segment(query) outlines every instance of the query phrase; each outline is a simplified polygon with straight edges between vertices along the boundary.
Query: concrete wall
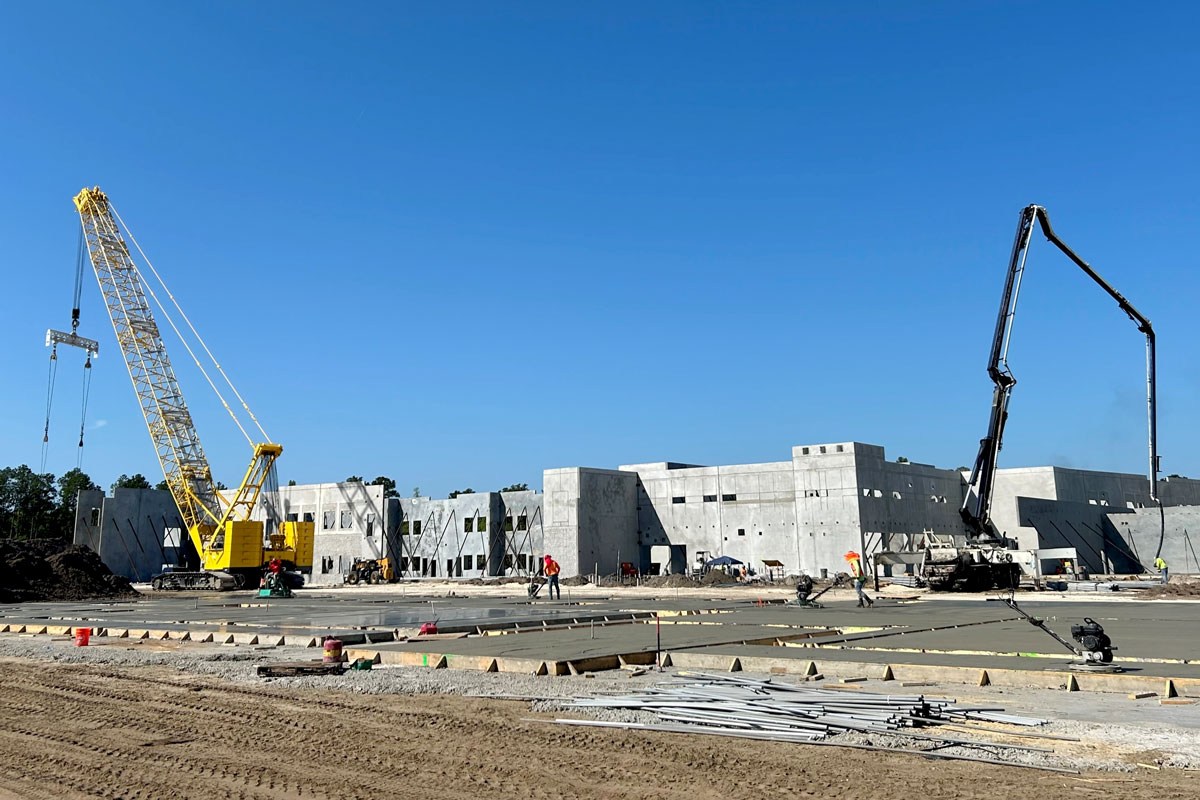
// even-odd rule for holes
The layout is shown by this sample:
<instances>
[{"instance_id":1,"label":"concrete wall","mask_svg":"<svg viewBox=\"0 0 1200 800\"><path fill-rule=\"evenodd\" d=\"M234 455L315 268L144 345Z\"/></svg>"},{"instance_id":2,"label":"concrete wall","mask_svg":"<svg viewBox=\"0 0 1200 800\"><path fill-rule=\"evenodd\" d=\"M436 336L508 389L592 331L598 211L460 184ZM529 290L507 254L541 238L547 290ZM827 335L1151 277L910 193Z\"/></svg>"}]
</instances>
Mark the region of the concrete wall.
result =
<instances>
[{"instance_id":1,"label":"concrete wall","mask_svg":"<svg viewBox=\"0 0 1200 800\"><path fill-rule=\"evenodd\" d=\"M859 504L859 523L863 532L863 551L868 554L921 541L924 534L960 535L966 533L959 511L966 485L961 473L915 462L888 461L883 447L858 443L846 443L846 449L853 448L855 461L856 494ZM835 555L842 559L843 553L826 554L825 558Z\"/></svg>"},{"instance_id":2,"label":"concrete wall","mask_svg":"<svg viewBox=\"0 0 1200 800\"><path fill-rule=\"evenodd\" d=\"M670 545L681 548L690 567L701 561L725 555L755 566L764 558L795 562L797 557L795 499L796 489L791 462L704 467L668 462L622 466L619 470L637 474L637 528L640 547L636 558L623 554L622 560L631 561L646 571L655 571L651 564L655 562L660 572L666 564L650 561L650 549Z\"/></svg>"},{"instance_id":3,"label":"concrete wall","mask_svg":"<svg viewBox=\"0 0 1200 800\"><path fill-rule=\"evenodd\" d=\"M544 471L544 552L553 556L560 565L563 578L599 570L603 574L615 574L621 561L640 562L641 556L638 539L638 489L636 472L576 467Z\"/></svg>"},{"instance_id":4,"label":"concrete wall","mask_svg":"<svg viewBox=\"0 0 1200 800\"><path fill-rule=\"evenodd\" d=\"M1004 535L1016 541L1020 548L1035 548L1039 546L1038 530L1021 517L1017 498L1058 499L1055 476L1053 467L1035 467L997 470L991 513L996 528Z\"/></svg>"},{"instance_id":5,"label":"concrete wall","mask_svg":"<svg viewBox=\"0 0 1200 800\"><path fill-rule=\"evenodd\" d=\"M998 470L992 510L993 519L1000 530L1018 541L1019 546L1026 548L1057 546L1047 544L1040 538L1045 531L1035 527L1020 513L1021 498L1040 498L1069 504L1063 512L1082 504L1102 509L1122 509L1133 510L1156 507L1149 494L1147 477L1134 474L1080 470L1049 466ZM1187 479L1168 479L1159 482L1159 493L1165 506L1200 505L1200 481ZM1084 514L1091 520L1095 514Z\"/></svg>"},{"instance_id":6,"label":"concrete wall","mask_svg":"<svg viewBox=\"0 0 1200 800\"><path fill-rule=\"evenodd\" d=\"M1163 539L1162 556L1174 574L1200 574L1200 505L1167 507L1163 509L1166 525ZM1115 511L1107 515L1111 536L1122 540L1141 562L1144 572L1153 572L1153 565L1162 529L1159 510L1155 508L1139 508L1120 513Z\"/></svg>"},{"instance_id":7,"label":"concrete wall","mask_svg":"<svg viewBox=\"0 0 1200 800\"><path fill-rule=\"evenodd\" d=\"M181 541L186 540L186 534L173 498L168 491L117 488L112 497L106 497L101 490L82 490L77 497L74 543L88 546L96 552L111 571L135 581L146 581L163 570L164 564L179 562Z\"/></svg>"},{"instance_id":8,"label":"concrete wall","mask_svg":"<svg viewBox=\"0 0 1200 800\"><path fill-rule=\"evenodd\" d=\"M854 442L794 446L791 461L712 467L666 462L625 465L620 470L638 473L638 529L643 552L668 544L685 549L690 564L726 554L760 571L764 560L782 561L785 572L834 573L845 570L844 554L850 549L874 552L894 538L899 544L928 530L959 534L963 529L957 513L964 483L959 473L921 464L888 462L883 447ZM644 554L642 568L653 567Z\"/></svg>"},{"instance_id":9,"label":"concrete wall","mask_svg":"<svg viewBox=\"0 0 1200 800\"><path fill-rule=\"evenodd\" d=\"M543 543L542 495L534 491L469 493L446 499L406 498L400 501L401 512L399 566L402 576L409 577L469 578L508 575L526 575L536 571Z\"/></svg>"},{"instance_id":10,"label":"concrete wall","mask_svg":"<svg viewBox=\"0 0 1200 800\"><path fill-rule=\"evenodd\" d=\"M1075 547L1079 564L1096 574L1137 573L1144 571L1137 553L1116 531L1111 519L1134 515L1134 509L1118 509L1094 504L1030 498L1016 498L1021 519L1036 531L1036 544L1041 548ZM1048 574L1053 570L1053 563L1045 562L1042 569Z\"/></svg>"},{"instance_id":11,"label":"concrete wall","mask_svg":"<svg viewBox=\"0 0 1200 800\"><path fill-rule=\"evenodd\" d=\"M341 482L280 487L278 505L285 520L312 521L315 525L314 550L312 574L306 579L313 585L339 585L355 558L378 558L395 555L399 510L398 500L384 497L384 487L356 482ZM253 516L262 520L266 514L261 506Z\"/></svg>"}]
</instances>

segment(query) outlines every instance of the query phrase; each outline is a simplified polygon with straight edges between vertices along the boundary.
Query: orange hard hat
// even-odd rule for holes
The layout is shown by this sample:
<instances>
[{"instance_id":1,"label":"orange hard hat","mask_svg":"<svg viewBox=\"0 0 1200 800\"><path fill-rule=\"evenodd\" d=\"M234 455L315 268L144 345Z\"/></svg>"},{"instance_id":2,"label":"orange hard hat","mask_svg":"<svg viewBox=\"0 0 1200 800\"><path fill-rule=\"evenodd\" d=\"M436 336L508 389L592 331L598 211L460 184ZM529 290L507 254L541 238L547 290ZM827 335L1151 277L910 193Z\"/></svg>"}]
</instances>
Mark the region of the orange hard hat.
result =
<instances>
[{"instance_id":1,"label":"orange hard hat","mask_svg":"<svg viewBox=\"0 0 1200 800\"><path fill-rule=\"evenodd\" d=\"M854 551L850 551L844 555L844 560L851 561L857 559L861 556Z\"/></svg>"}]
</instances>

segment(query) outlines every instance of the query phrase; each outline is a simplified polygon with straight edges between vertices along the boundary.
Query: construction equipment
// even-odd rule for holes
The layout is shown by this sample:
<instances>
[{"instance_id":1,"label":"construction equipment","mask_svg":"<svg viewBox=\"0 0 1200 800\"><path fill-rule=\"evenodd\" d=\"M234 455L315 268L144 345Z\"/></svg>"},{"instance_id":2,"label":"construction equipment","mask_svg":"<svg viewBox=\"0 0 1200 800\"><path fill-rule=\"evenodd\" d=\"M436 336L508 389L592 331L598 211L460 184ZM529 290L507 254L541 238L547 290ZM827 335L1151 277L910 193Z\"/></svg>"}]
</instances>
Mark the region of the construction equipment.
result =
<instances>
[{"instance_id":1,"label":"construction equipment","mask_svg":"<svg viewBox=\"0 0 1200 800\"><path fill-rule=\"evenodd\" d=\"M281 598L289 598L294 597L294 593L288 584L285 574L281 572L270 572L264 576L262 585L258 592L259 598L268 598L272 597Z\"/></svg>"},{"instance_id":2,"label":"construction equipment","mask_svg":"<svg viewBox=\"0 0 1200 800\"><path fill-rule=\"evenodd\" d=\"M271 518L274 509L264 502L269 524L250 518L261 500L269 501L278 485L274 466L283 446L272 442L201 338L102 190L85 188L74 198L87 251L163 473L200 561L200 569L172 569L152 578L154 589L227 589L256 585L266 563L275 557L287 568L311 569L315 527L313 522L277 521ZM155 301L254 450L251 461L239 486L225 494L214 480L146 295ZM166 294L263 436L263 441L254 442L224 398L133 259L122 231L127 234Z\"/></svg>"},{"instance_id":3,"label":"construction equipment","mask_svg":"<svg viewBox=\"0 0 1200 800\"><path fill-rule=\"evenodd\" d=\"M799 578L796 589L796 598L785 603L786 605L804 608L820 609L825 607L816 601L830 590L843 584L844 578L843 574L838 574L829 585L814 595L811 594L814 585L812 578L803 573Z\"/></svg>"},{"instance_id":4,"label":"construction equipment","mask_svg":"<svg viewBox=\"0 0 1200 800\"><path fill-rule=\"evenodd\" d=\"M394 569L390 558L380 559L355 559L345 577L345 582L351 585L364 584L380 584L394 580Z\"/></svg>"},{"instance_id":5,"label":"construction equipment","mask_svg":"<svg viewBox=\"0 0 1200 800\"><path fill-rule=\"evenodd\" d=\"M1113 664L1113 651L1117 650L1101 625L1089 617L1085 617L1083 625L1072 625L1071 630L1072 637L1078 645L1073 645L1048 627L1042 619L1031 615L1020 608L1013 597L1001 598L1006 605L1019 614L1027 621L1047 634L1079 658L1067 666L1074 670L1081 671L1111 673L1124 671L1123 667Z\"/></svg>"},{"instance_id":6,"label":"construction equipment","mask_svg":"<svg viewBox=\"0 0 1200 800\"><path fill-rule=\"evenodd\" d=\"M1157 476L1159 469L1156 438L1155 335L1150 322L1054 233L1045 208L1031 204L1021 211L1006 277L987 368L994 387L988 428L971 471L960 514L966 526L966 537L927 536L921 575L932 589L985 590L993 586L1015 587L1023 574L1036 575L1037 551L1018 550L992 522L991 509L999 453L1012 390L1016 382L1007 360L1020 287L1035 222L1039 223L1046 238L1078 266L1113 299L1145 335L1146 345L1150 497L1157 502Z\"/></svg>"}]
</instances>

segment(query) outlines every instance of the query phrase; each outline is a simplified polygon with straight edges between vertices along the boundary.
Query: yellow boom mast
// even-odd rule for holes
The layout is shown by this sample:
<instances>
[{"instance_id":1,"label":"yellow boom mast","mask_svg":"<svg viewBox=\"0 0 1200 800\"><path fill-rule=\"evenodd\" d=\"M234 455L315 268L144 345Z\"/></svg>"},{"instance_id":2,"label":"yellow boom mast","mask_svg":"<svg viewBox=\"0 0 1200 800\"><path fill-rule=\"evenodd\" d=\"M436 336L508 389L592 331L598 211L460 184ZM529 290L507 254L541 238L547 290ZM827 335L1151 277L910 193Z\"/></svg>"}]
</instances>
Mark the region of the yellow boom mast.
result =
<instances>
[{"instance_id":1,"label":"yellow boom mast","mask_svg":"<svg viewBox=\"0 0 1200 800\"><path fill-rule=\"evenodd\" d=\"M97 187L82 190L73 200L80 217L89 257L167 484L205 570L260 570L265 560L275 556L298 566L311 566L313 523L285 523L280 534L272 535L270 545L264 549L263 522L250 520L275 461L283 451L278 443L255 443L253 456L242 481L230 500L217 491L209 465L152 312L139 268L132 258L106 194ZM197 578L165 580L166 588L182 583L174 588L211 588L224 578L201 573Z\"/></svg>"}]
</instances>

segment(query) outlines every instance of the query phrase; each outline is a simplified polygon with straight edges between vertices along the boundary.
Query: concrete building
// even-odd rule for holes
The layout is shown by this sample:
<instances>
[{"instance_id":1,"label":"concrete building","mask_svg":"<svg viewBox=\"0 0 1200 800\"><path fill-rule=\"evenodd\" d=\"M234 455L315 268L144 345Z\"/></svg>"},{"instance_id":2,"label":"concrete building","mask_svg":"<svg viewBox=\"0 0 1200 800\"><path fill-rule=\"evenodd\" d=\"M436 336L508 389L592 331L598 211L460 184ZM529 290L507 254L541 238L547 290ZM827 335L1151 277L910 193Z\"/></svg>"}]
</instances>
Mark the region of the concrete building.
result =
<instances>
[{"instance_id":1,"label":"concrete building","mask_svg":"<svg viewBox=\"0 0 1200 800\"><path fill-rule=\"evenodd\" d=\"M384 487L352 482L283 487L256 511L256 518L315 522L314 561L310 584L339 585L356 558L393 558L399 577L410 579L478 578L536 573L542 555L553 554L565 575L617 573L624 561L643 573L683 572L708 559L727 555L760 572L770 565L780 573L834 574L845 569L844 554L851 549L867 554L919 546L925 534L964 535L959 512L966 488L966 474L925 464L888 460L883 447L855 441L793 446L790 461L709 467L668 461L624 465L615 470L577 467L544 470L544 494L532 491L468 493L445 499L386 497ZM1128 573L1149 571L1158 548L1159 516L1143 476L1052 467L999 469L991 514L999 530L1024 549L1075 547L1080 564L1095 573ZM177 556L179 517L168 492L120 489L112 499L99 492L81 492L74 540L92 546L115 572L143 581ZM1189 535L1200 534L1200 481L1174 478L1160 482L1159 493L1168 512L1163 554L1176 570L1200 569Z\"/></svg>"},{"instance_id":2,"label":"concrete building","mask_svg":"<svg viewBox=\"0 0 1200 800\"><path fill-rule=\"evenodd\" d=\"M465 578L512 575L527 575L537 570L536 562L543 552L544 536L542 494L533 491L468 493L445 499L407 498L398 500L400 516L396 550L399 574L405 577Z\"/></svg>"},{"instance_id":3,"label":"concrete building","mask_svg":"<svg viewBox=\"0 0 1200 800\"><path fill-rule=\"evenodd\" d=\"M397 552L397 530L400 515L398 499L385 497L385 487L357 482L341 482L280 487L278 495L278 512L272 512L269 500L259 505L253 518L266 520L270 516L282 516L284 521L309 521L315 524L313 566L308 582L314 585L336 585L342 583L354 560L359 558L374 559L386 557Z\"/></svg>"},{"instance_id":4,"label":"concrete building","mask_svg":"<svg viewBox=\"0 0 1200 800\"><path fill-rule=\"evenodd\" d=\"M673 462L621 465L616 471L581 468L546 470L547 544L564 553L563 574L615 571L617 556L648 573L681 572L699 561L726 554L760 571L767 562L779 563L784 572L834 573L844 568L843 556L849 548L874 552L896 538L931 530L949 534L963 531L957 512L964 481L959 473L922 464L886 461L884 448L855 442L795 446L789 461L723 466L703 466Z\"/></svg>"},{"instance_id":5,"label":"concrete building","mask_svg":"<svg viewBox=\"0 0 1200 800\"><path fill-rule=\"evenodd\" d=\"M966 490L966 474L925 464L887 460L884 448L855 441L795 446L790 461L708 467L671 461L624 465L615 470L576 468L545 471L547 545L562 553L563 575L617 571L617 561L629 561L645 573L677 572L716 556L730 556L757 570L776 563L783 573L834 574L845 569L844 554L851 549L868 554L918 544L926 533L964 535L965 529L958 512ZM1080 562L1093 572L1143 572L1151 566L1144 557L1145 519L1152 509L1146 479L1137 475L1045 467L998 470L992 517L1000 530L1024 548L1076 547ZM1200 506L1200 480L1174 479L1159 484L1165 506ZM1179 564L1184 563L1183 530L1168 527L1168 539ZM630 484L636 497L633 520L627 504ZM1130 515L1114 525L1118 508Z\"/></svg>"},{"instance_id":6,"label":"concrete building","mask_svg":"<svg viewBox=\"0 0 1200 800\"><path fill-rule=\"evenodd\" d=\"M181 547L194 554L194 550L186 542L186 533L175 503L169 492L150 489L117 488L111 497L106 497L102 490L85 490L78 493L73 543L79 545L85 545L95 551L110 570L133 581L148 581L152 576L161 572L164 564L176 563L182 558Z\"/></svg>"},{"instance_id":7,"label":"concrete building","mask_svg":"<svg viewBox=\"0 0 1200 800\"><path fill-rule=\"evenodd\" d=\"M542 552L542 494L533 491L468 493L445 499L386 497L384 486L352 482L281 487L279 494L284 519L315 522L314 561L310 582L315 585L340 585L355 559L392 558L400 578L463 578L527 574L536 569L534 557Z\"/></svg>"},{"instance_id":8,"label":"concrete building","mask_svg":"<svg viewBox=\"0 0 1200 800\"><path fill-rule=\"evenodd\" d=\"M638 476L634 472L576 467L544 470L545 549L560 565L563 577L594 573L613 574L618 572L622 560L641 565L643 552L638 532Z\"/></svg>"},{"instance_id":9,"label":"concrete building","mask_svg":"<svg viewBox=\"0 0 1200 800\"><path fill-rule=\"evenodd\" d=\"M1036 547L1049 534L1031 523L1030 514L1024 512L1020 498L1051 500L1064 505L1064 513L1071 504L1090 506L1102 511L1101 516L1115 509L1137 510L1157 507L1149 494L1149 482L1144 475L1083 470L1047 466L1041 467L1000 469L997 474L992 515L997 527L1024 548ZM1176 478L1159 481L1158 492L1164 506L1200 506L1200 481ZM1044 507L1038 506L1040 513L1045 514Z\"/></svg>"}]
</instances>

